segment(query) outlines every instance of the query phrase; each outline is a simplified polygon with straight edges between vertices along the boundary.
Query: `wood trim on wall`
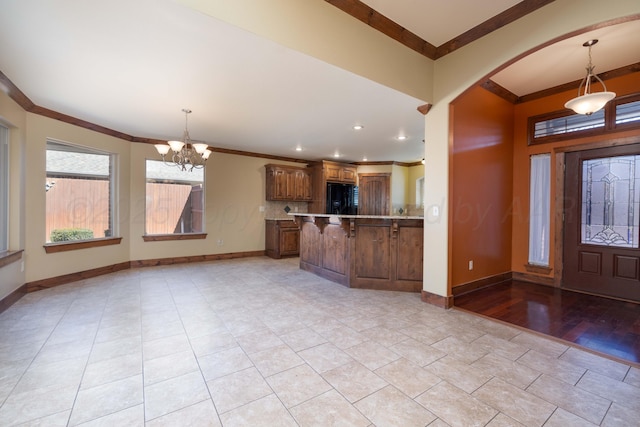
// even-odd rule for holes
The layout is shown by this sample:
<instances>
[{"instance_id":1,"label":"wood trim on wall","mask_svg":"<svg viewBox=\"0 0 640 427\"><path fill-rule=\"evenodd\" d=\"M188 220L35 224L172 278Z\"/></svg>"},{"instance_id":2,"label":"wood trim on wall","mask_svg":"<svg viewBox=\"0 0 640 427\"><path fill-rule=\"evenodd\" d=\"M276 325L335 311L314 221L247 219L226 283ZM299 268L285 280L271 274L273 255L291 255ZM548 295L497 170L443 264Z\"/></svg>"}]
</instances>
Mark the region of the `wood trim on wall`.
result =
<instances>
[{"instance_id":1,"label":"wood trim on wall","mask_svg":"<svg viewBox=\"0 0 640 427\"><path fill-rule=\"evenodd\" d=\"M240 252L220 254L200 255L177 257L130 261L131 268L135 268L150 267L162 265L169 265L189 263L213 261L231 259L252 257L265 256L265 250L259 250L261 251Z\"/></svg>"},{"instance_id":2,"label":"wood trim on wall","mask_svg":"<svg viewBox=\"0 0 640 427\"><path fill-rule=\"evenodd\" d=\"M452 288L452 293L454 297L479 289L495 285L512 279L512 271L503 273L487 277L477 280L459 285Z\"/></svg>"},{"instance_id":3,"label":"wood trim on wall","mask_svg":"<svg viewBox=\"0 0 640 427\"><path fill-rule=\"evenodd\" d=\"M422 290L421 293L421 301L441 308L448 309L452 308L454 304L453 303L453 296L442 296L435 294Z\"/></svg>"},{"instance_id":4,"label":"wood trim on wall","mask_svg":"<svg viewBox=\"0 0 640 427\"><path fill-rule=\"evenodd\" d=\"M92 269L49 278L26 283L27 292L32 292L49 288L77 281L95 277L131 268L129 262L123 262L121 263Z\"/></svg>"},{"instance_id":5,"label":"wood trim on wall","mask_svg":"<svg viewBox=\"0 0 640 427\"><path fill-rule=\"evenodd\" d=\"M23 285L18 288L0 300L0 314L6 310L14 304L20 299L27 293L27 285Z\"/></svg>"},{"instance_id":6,"label":"wood trim on wall","mask_svg":"<svg viewBox=\"0 0 640 427\"><path fill-rule=\"evenodd\" d=\"M178 257L157 259L130 261L64 275L49 278L26 283L26 292L32 292L103 275L132 268L150 267L153 266L178 264L240 258L264 256L265 250L260 251L240 252L233 253Z\"/></svg>"},{"instance_id":7,"label":"wood trim on wall","mask_svg":"<svg viewBox=\"0 0 640 427\"><path fill-rule=\"evenodd\" d=\"M507 25L536 10L554 1L555 0L523 0L510 8L467 31L440 46L436 47L393 21L362 2L358 0L324 0L339 9L400 43L432 60L438 59L500 28Z\"/></svg>"},{"instance_id":8,"label":"wood trim on wall","mask_svg":"<svg viewBox=\"0 0 640 427\"><path fill-rule=\"evenodd\" d=\"M468 44L485 36L486 35L519 19L554 1L555 0L523 0L510 8L456 37L440 46L436 50L436 54L434 60L440 58Z\"/></svg>"},{"instance_id":9,"label":"wood trim on wall","mask_svg":"<svg viewBox=\"0 0 640 427\"><path fill-rule=\"evenodd\" d=\"M513 272L513 280L523 281L531 283L555 287L555 282L553 277L545 277L537 275L527 273L517 272Z\"/></svg>"},{"instance_id":10,"label":"wood trim on wall","mask_svg":"<svg viewBox=\"0 0 640 427\"><path fill-rule=\"evenodd\" d=\"M176 233L177 234L161 234L147 235L143 235L142 238L145 242L166 241L189 240L206 239L208 233L184 233L180 234Z\"/></svg>"},{"instance_id":11,"label":"wood trim on wall","mask_svg":"<svg viewBox=\"0 0 640 427\"><path fill-rule=\"evenodd\" d=\"M1 253L0 254L0 268L22 259L23 254L24 250L20 250L16 251L9 251Z\"/></svg>"},{"instance_id":12,"label":"wood trim on wall","mask_svg":"<svg viewBox=\"0 0 640 427\"><path fill-rule=\"evenodd\" d=\"M45 244L43 246L47 254L77 250L90 248L114 245L118 245L122 242L122 237L109 237L107 238L102 238L83 241L69 241Z\"/></svg>"},{"instance_id":13,"label":"wood trim on wall","mask_svg":"<svg viewBox=\"0 0 640 427\"><path fill-rule=\"evenodd\" d=\"M490 79L479 83L481 87L490 92L513 104L519 104L543 98L572 90L576 91L582 80L578 80L553 87L521 96L515 94ZM598 74L598 77L605 81L611 79L624 76L633 73L640 72L640 62Z\"/></svg>"},{"instance_id":14,"label":"wood trim on wall","mask_svg":"<svg viewBox=\"0 0 640 427\"><path fill-rule=\"evenodd\" d=\"M435 59L436 55L436 47L400 25L358 0L324 0L332 5L380 32L430 59Z\"/></svg>"}]
</instances>

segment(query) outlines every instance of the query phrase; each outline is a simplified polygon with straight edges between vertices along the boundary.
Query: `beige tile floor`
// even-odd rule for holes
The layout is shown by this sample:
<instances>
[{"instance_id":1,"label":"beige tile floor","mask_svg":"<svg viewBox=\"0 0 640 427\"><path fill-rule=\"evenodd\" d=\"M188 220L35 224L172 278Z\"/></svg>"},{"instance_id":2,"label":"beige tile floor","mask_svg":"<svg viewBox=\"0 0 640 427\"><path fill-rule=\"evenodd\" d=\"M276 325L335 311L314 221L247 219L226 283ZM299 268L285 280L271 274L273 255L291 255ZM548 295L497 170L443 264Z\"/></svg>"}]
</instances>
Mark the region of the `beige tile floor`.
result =
<instances>
[{"instance_id":1,"label":"beige tile floor","mask_svg":"<svg viewBox=\"0 0 640 427\"><path fill-rule=\"evenodd\" d=\"M418 294L348 289L299 270L296 260L248 259L129 270L30 294L0 315L0 425L59 426L404 426L640 426L640 370L560 343L460 311L439 309L421 302Z\"/></svg>"}]
</instances>

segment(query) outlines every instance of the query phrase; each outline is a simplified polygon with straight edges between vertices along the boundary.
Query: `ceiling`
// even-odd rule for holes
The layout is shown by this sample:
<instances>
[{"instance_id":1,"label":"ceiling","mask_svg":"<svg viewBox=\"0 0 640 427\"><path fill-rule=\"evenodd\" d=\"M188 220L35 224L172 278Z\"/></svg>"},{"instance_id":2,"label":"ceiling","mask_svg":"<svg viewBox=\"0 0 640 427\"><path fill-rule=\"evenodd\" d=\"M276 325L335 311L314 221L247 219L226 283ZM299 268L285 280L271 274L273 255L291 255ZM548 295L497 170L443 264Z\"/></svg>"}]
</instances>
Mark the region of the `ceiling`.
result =
<instances>
[{"instance_id":1,"label":"ceiling","mask_svg":"<svg viewBox=\"0 0 640 427\"><path fill-rule=\"evenodd\" d=\"M427 102L399 92L168 0L55 0L0 0L0 71L37 106L136 137L167 140L181 136L185 121L181 108L190 108L189 128L192 139L209 143L212 147L307 160L332 159L349 162L374 161L418 162L423 154L424 117L416 109ZM597 73L640 62L640 21L632 21L565 40L529 56L492 77L492 80L518 97L582 78L587 59L582 43L589 38L600 38L601 43L592 49ZM440 46L519 3L514 0L479 2L475 0L362 0L364 4L402 26L433 46ZM352 128L358 123L365 127L358 132Z\"/></svg>"}]
</instances>

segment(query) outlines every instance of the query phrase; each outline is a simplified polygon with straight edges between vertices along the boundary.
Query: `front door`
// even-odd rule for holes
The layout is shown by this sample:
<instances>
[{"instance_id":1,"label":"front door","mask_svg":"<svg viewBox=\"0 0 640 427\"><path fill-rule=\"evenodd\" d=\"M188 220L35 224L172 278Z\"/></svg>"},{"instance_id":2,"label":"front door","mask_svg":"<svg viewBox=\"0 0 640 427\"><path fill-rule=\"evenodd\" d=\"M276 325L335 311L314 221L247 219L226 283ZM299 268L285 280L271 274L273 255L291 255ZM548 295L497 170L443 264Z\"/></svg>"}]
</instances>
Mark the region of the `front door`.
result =
<instances>
[{"instance_id":1,"label":"front door","mask_svg":"<svg viewBox=\"0 0 640 427\"><path fill-rule=\"evenodd\" d=\"M564 223L563 287L580 291L636 301L640 301L640 232L640 144L567 153L565 160L565 178Z\"/></svg>"}]
</instances>

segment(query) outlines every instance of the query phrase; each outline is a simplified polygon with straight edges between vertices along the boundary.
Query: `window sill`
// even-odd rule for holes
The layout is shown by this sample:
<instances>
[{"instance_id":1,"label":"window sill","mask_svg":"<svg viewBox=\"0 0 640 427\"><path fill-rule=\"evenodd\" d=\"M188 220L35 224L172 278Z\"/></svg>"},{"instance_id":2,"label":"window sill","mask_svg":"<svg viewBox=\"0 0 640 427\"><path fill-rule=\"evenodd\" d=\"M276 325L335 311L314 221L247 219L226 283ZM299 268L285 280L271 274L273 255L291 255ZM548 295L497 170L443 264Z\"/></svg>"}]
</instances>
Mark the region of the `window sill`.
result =
<instances>
[{"instance_id":1,"label":"window sill","mask_svg":"<svg viewBox=\"0 0 640 427\"><path fill-rule=\"evenodd\" d=\"M545 266L533 264L525 264L525 267L526 271L532 273L549 275L552 271L552 268Z\"/></svg>"},{"instance_id":2,"label":"window sill","mask_svg":"<svg viewBox=\"0 0 640 427\"><path fill-rule=\"evenodd\" d=\"M206 239L207 235L206 233L189 233L185 234L168 234L146 235L141 236L145 242L164 241L189 240L202 239Z\"/></svg>"},{"instance_id":3,"label":"window sill","mask_svg":"<svg viewBox=\"0 0 640 427\"><path fill-rule=\"evenodd\" d=\"M63 252L83 249L97 247L113 245L117 245L121 243L122 237L107 237L109 238L96 239L81 241L75 241L52 243L48 243L43 246L47 254L52 253Z\"/></svg>"},{"instance_id":4,"label":"window sill","mask_svg":"<svg viewBox=\"0 0 640 427\"><path fill-rule=\"evenodd\" d=\"M23 250L19 250L17 251L11 251L1 252L0 255L0 268L17 261L21 259L22 257Z\"/></svg>"}]
</instances>

